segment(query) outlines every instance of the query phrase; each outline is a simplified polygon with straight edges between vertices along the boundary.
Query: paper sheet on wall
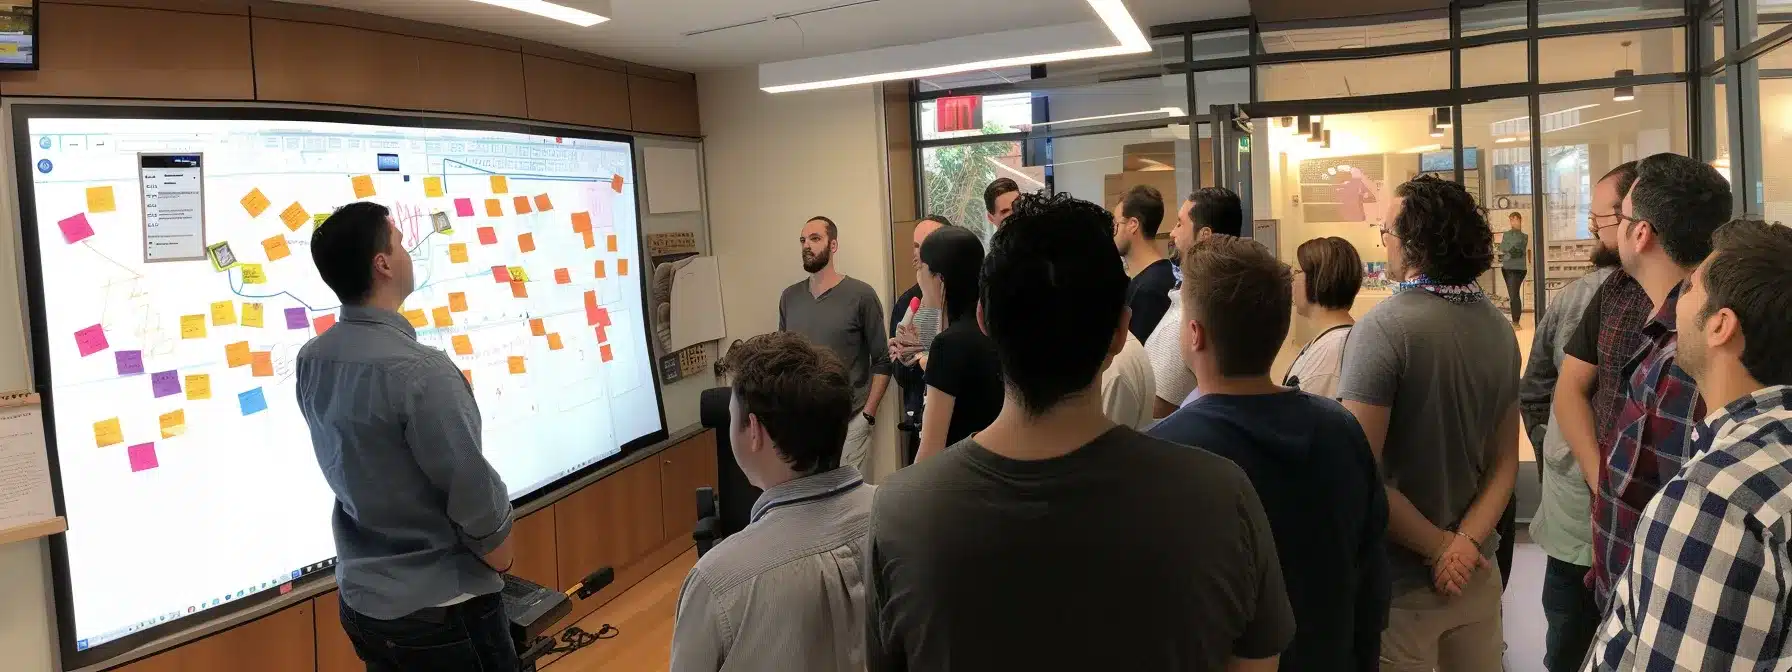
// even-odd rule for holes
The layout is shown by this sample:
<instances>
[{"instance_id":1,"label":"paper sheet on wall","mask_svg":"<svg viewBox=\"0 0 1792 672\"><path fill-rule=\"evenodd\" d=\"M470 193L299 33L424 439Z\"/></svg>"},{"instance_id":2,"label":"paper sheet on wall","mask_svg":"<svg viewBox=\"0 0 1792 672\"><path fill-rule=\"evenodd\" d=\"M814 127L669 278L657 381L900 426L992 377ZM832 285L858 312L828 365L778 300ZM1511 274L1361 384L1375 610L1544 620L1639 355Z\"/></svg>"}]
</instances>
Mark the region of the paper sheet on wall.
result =
<instances>
[{"instance_id":1,"label":"paper sheet on wall","mask_svg":"<svg viewBox=\"0 0 1792 672\"><path fill-rule=\"evenodd\" d=\"M664 147L644 147L643 152L646 172L647 192L650 214L658 214L697 211L701 209L697 151L690 148Z\"/></svg>"},{"instance_id":2,"label":"paper sheet on wall","mask_svg":"<svg viewBox=\"0 0 1792 672\"><path fill-rule=\"evenodd\" d=\"M719 280L719 270L714 256L691 257L677 272L672 283L671 302L671 327L670 350L675 352L696 344L721 339L726 332Z\"/></svg>"},{"instance_id":3,"label":"paper sheet on wall","mask_svg":"<svg viewBox=\"0 0 1792 672\"><path fill-rule=\"evenodd\" d=\"M0 530L40 522L55 517L54 503L38 395L23 393L0 395Z\"/></svg>"}]
</instances>

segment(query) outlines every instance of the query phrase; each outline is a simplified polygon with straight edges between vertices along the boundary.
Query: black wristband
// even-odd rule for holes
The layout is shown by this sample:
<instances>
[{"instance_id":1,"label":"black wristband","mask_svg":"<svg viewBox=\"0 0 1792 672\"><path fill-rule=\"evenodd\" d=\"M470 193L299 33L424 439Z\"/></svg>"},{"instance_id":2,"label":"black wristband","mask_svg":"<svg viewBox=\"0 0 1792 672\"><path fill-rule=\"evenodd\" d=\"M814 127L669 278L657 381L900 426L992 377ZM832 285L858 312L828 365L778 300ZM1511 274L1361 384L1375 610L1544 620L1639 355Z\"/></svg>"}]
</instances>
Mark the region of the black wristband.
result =
<instances>
[{"instance_id":1,"label":"black wristband","mask_svg":"<svg viewBox=\"0 0 1792 672\"><path fill-rule=\"evenodd\" d=\"M868 426L875 426L876 421L875 416L869 413L862 412L861 415L866 421Z\"/></svg>"}]
</instances>

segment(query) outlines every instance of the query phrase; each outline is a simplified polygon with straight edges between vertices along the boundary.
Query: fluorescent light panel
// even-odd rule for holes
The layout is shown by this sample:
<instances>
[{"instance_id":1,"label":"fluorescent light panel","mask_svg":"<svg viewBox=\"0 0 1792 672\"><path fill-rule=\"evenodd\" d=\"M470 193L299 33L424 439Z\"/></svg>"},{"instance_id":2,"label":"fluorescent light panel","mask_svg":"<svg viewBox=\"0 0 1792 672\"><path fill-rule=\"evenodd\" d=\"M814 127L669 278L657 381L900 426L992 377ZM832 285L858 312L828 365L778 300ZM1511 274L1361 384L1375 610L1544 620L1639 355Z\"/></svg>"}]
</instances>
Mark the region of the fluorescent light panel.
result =
<instances>
[{"instance_id":1,"label":"fluorescent light panel","mask_svg":"<svg viewBox=\"0 0 1792 672\"><path fill-rule=\"evenodd\" d=\"M1035 128L1053 125L1111 119L1162 114L1167 117L1178 117L1184 115L1183 111L1176 107L1165 107L1155 110L1146 110L1133 112L1091 116L1043 122L1029 124Z\"/></svg>"},{"instance_id":2,"label":"fluorescent light panel","mask_svg":"<svg viewBox=\"0 0 1792 672\"><path fill-rule=\"evenodd\" d=\"M476 2L501 7L527 13L584 27L589 27L609 20L607 17L583 10L543 0L472 0Z\"/></svg>"},{"instance_id":3,"label":"fluorescent light panel","mask_svg":"<svg viewBox=\"0 0 1792 672\"><path fill-rule=\"evenodd\" d=\"M888 81L925 78L976 70L991 69L1151 52L1150 42L1126 9L1121 0L1086 0L1119 44L1114 46L1055 52L986 60L903 71L897 71L811 82L762 87L767 93L781 93L839 87Z\"/></svg>"}]
</instances>

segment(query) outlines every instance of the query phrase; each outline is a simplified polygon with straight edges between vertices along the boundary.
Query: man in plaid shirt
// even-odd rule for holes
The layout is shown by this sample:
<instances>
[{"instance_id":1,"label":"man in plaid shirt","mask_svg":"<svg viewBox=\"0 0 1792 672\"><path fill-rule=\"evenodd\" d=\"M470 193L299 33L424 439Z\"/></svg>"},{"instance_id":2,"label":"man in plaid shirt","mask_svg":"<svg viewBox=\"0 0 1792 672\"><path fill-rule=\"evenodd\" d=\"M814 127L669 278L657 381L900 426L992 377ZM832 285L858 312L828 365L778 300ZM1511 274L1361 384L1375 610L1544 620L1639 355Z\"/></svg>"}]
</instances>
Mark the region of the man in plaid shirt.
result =
<instances>
[{"instance_id":1,"label":"man in plaid shirt","mask_svg":"<svg viewBox=\"0 0 1792 672\"><path fill-rule=\"evenodd\" d=\"M1792 295L1784 291L1792 282L1792 229L1741 219L1718 231L1716 252L1697 271L1678 301L1679 365L1697 381L1699 391L1716 411L1696 431L1698 452L1646 507L1635 535L1636 554L1615 585L1612 605L1586 670L1792 670L1792 608L1786 598L1792 582L1792 474Z\"/></svg>"},{"instance_id":2,"label":"man in plaid shirt","mask_svg":"<svg viewBox=\"0 0 1792 672\"><path fill-rule=\"evenodd\" d=\"M1686 278L1711 252L1711 233L1730 218L1732 201L1728 182L1710 166L1682 155L1656 154L1638 162L1638 179L1621 205L1619 249L1622 267L1643 287L1655 309L1653 317L1643 326L1644 344L1626 363L1627 390L1614 428L1618 433L1599 479L1599 491L1593 508L1594 538L1592 581L1599 605L1609 604L1612 582L1630 560L1633 534L1642 510L1692 453L1692 427L1705 412L1693 381L1675 363L1677 351L1676 304Z\"/></svg>"}]
</instances>

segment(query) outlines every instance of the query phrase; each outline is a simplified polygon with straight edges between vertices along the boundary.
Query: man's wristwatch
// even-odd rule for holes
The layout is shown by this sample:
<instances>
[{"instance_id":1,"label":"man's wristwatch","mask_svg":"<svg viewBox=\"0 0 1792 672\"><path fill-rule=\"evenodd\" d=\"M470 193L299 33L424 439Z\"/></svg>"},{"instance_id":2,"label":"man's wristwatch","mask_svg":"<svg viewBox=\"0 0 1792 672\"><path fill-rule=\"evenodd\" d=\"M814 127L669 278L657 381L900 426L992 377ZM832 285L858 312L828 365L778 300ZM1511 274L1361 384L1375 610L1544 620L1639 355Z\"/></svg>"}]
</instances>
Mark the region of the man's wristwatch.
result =
<instances>
[{"instance_id":1,"label":"man's wristwatch","mask_svg":"<svg viewBox=\"0 0 1792 672\"><path fill-rule=\"evenodd\" d=\"M869 413L860 412L868 426L875 426L876 421L875 416Z\"/></svg>"}]
</instances>

